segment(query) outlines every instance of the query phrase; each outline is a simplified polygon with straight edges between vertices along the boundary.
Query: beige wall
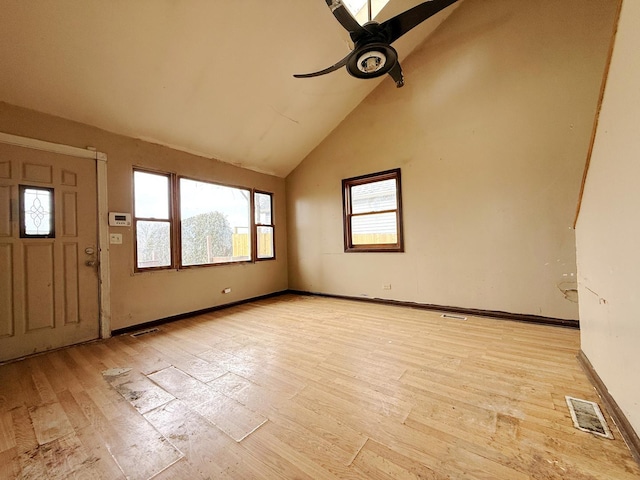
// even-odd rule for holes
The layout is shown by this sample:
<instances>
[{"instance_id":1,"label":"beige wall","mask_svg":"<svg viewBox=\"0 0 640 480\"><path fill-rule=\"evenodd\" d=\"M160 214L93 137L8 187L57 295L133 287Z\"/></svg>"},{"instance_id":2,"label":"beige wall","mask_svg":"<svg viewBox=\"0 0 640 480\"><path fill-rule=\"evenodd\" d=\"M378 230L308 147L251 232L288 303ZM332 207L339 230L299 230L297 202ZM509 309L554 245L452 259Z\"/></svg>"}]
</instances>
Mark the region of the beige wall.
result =
<instances>
[{"instance_id":1,"label":"beige wall","mask_svg":"<svg viewBox=\"0 0 640 480\"><path fill-rule=\"evenodd\" d=\"M0 103L0 131L80 147L92 146L108 155L108 199L110 211L132 212L132 167L138 166L173 172L199 179L255 188L274 193L277 259L253 264L238 264L186 270L134 274L133 232L131 228L116 227L110 230L115 233L123 233L123 245L110 245L111 268L112 330L158 319L284 290L287 286L285 184L283 179L258 173L220 162L179 152L168 148L116 135L94 128ZM220 291L226 287L232 287L232 293L224 295Z\"/></svg>"},{"instance_id":2,"label":"beige wall","mask_svg":"<svg viewBox=\"0 0 640 480\"><path fill-rule=\"evenodd\" d=\"M577 304L565 298L559 288L575 288L575 240L572 225L616 10L616 0L515 2L510 0L466 0L434 35L403 62L407 86L398 90L387 80L376 90L287 178L289 233L289 287L294 289L352 296L363 296L574 319L578 316ZM406 250L405 254L343 253L341 179L401 166ZM391 291L383 291L382 284L392 284Z\"/></svg>"},{"instance_id":3,"label":"beige wall","mask_svg":"<svg viewBox=\"0 0 640 480\"><path fill-rule=\"evenodd\" d=\"M576 230L578 263L582 349L636 431L640 433L640 316L640 282L637 275L640 270L640 191L637 186L640 175L640 57L637 52L640 41L640 3L636 0L624 0L615 47L605 93L581 210Z\"/></svg>"}]
</instances>

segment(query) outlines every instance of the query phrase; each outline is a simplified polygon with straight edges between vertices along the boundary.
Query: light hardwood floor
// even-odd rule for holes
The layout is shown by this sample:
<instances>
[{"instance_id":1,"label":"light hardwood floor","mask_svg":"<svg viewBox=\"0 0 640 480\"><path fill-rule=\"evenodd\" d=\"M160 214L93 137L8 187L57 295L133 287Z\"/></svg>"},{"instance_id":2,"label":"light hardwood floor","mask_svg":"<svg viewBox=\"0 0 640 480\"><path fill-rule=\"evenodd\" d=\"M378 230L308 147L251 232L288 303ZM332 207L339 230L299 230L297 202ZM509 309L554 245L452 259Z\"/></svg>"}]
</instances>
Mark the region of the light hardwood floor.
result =
<instances>
[{"instance_id":1,"label":"light hardwood floor","mask_svg":"<svg viewBox=\"0 0 640 480\"><path fill-rule=\"evenodd\" d=\"M464 321L442 318L436 312L324 298L287 295L163 325L158 332L134 338L129 335L61 350L0 366L0 478L49 479L67 478L250 479L393 479L639 479L640 471L609 418L615 440L603 439L574 429L565 401L565 394L598 402L597 395L576 361L580 332L563 328L471 317Z\"/></svg>"}]
</instances>

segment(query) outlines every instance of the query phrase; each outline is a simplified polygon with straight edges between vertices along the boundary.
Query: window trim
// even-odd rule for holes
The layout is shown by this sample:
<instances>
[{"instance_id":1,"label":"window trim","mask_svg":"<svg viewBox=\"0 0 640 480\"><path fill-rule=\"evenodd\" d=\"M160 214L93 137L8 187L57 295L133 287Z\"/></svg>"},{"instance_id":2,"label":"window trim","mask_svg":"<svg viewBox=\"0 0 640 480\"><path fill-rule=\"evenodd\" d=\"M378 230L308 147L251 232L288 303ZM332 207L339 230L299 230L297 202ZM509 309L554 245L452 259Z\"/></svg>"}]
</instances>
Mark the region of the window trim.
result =
<instances>
[{"instance_id":1,"label":"window trim","mask_svg":"<svg viewBox=\"0 0 640 480\"><path fill-rule=\"evenodd\" d=\"M361 252L404 252L403 218L402 211L401 178L401 168L388 170L345 179L342 180L343 210L343 223L344 253ZM397 242L394 244L364 244L354 245L352 239L351 220L353 216L357 216L378 213L389 213L396 212L396 218ZM373 212L361 214L352 214L351 187L392 179L396 180L396 209L388 210L381 212Z\"/></svg>"},{"instance_id":2,"label":"window trim","mask_svg":"<svg viewBox=\"0 0 640 480\"><path fill-rule=\"evenodd\" d=\"M253 216L252 220L253 224L253 244L255 245L254 254L254 261L256 262L276 260L276 247L274 212L275 214L274 206L274 194L271 192L263 191L255 188L252 195L253 204ZM270 199L271 223L267 224L257 223L255 220L255 194L269 195ZM273 255L269 257L258 257L258 227L269 227L272 229L273 241Z\"/></svg>"}]
</instances>

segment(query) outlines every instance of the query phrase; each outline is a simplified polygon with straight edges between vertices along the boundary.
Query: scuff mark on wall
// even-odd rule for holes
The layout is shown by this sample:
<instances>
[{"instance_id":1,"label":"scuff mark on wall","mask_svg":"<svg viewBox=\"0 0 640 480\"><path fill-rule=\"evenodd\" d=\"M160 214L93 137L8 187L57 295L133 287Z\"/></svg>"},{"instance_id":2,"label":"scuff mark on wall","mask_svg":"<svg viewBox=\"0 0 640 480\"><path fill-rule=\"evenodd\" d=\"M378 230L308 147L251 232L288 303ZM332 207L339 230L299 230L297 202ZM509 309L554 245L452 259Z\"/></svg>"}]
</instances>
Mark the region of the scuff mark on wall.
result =
<instances>
[{"instance_id":1,"label":"scuff mark on wall","mask_svg":"<svg viewBox=\"0 0 640 480\"><path fill-rule=\"evenodd\" d=\"M600 296L599 294L588 287L585 286L584 288L593 294L598 297L599 304L604 305L605 305L608 303L606 299Z\"/></svg>"}]
</instances>

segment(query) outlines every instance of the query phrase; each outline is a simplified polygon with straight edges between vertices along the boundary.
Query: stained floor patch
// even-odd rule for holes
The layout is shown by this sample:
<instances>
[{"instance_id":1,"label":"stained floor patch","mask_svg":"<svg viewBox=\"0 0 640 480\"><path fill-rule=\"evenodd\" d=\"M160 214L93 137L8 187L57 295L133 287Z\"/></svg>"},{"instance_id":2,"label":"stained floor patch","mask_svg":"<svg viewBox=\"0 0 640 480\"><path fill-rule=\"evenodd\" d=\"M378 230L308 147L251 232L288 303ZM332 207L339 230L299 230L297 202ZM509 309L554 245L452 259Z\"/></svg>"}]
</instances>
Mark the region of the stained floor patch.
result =
<instances>
[{"instance_id":1,"label":"stained floor patch","mask_svg":"<svg viewBox=\"0 0 640 480\"><path fill-rule=\"evenodd\" d=\"M145 376L128 368L120 368L107 370L102 372L105 380L141 413L143 414L160 406L165 404L174 399L174 396L161 388L151 381Z\"/></svg>"}]
</instances>

